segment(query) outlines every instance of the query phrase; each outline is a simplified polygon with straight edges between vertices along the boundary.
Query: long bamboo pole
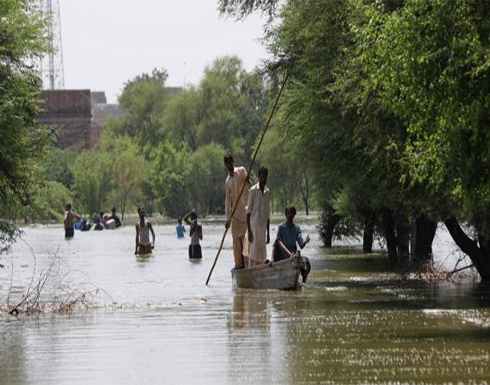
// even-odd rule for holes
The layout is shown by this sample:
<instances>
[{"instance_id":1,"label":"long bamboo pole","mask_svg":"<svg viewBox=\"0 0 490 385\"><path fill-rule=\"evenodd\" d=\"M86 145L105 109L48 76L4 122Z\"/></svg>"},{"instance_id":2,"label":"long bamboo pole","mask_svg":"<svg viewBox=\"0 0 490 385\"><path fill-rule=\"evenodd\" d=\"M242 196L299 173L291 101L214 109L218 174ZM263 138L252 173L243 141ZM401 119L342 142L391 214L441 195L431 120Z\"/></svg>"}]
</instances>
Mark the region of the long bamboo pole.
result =
<instances>
[{"instance_id":1,"label":"long bamboo pole","mask_svg":"<svg viewBox=\"0 0 490 385\"><path fill-rule=\"evenodd\" d=\"M247 177L244 182L234 205L232 212L230 216L230 224L236 210L238 203L247 183L248 178L255 161L258 151L263 141L266 132L269 126L281 95L289 77L289 73L287 73L279 91L265 127L263 131L258 144L255 150L249 167L247 173ZM216 256L207 278L206 285L208 285L210 279L217 262L225 240L228 230L226 227Z\"/></svg>"}]
</instances>

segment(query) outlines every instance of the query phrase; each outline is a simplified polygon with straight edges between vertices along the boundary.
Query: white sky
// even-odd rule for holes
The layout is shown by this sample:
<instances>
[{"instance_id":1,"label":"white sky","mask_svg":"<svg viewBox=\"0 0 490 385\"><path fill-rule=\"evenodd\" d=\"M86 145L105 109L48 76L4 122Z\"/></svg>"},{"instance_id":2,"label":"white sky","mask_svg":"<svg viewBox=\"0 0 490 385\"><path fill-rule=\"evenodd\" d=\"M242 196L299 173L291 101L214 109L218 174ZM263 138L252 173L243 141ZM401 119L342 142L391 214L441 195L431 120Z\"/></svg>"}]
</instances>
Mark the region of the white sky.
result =
<instances>
[{"instance_id":1,"label":"white sky","mask_svg":"<svg viewBox=\"0 0 490 385\"><path fill-rule=\"evenodd\" d=\"M154 68L165 68L169 74L167 86L181 86L185 83L197 85L203 76L204 67L212 63L215 58L226 55L236 55L242 59L245 69L248 71L261 64L261 60L267 57L266 51L259 41L265 20L257 15L252 15L243 21L220 17L217 10L218 0L59 0L63 51L65 89L90 89L94 91L105 91L109 103L115 103L122 90L124 82L144 72L149 73Z\"/></svg>"}]
</instances>

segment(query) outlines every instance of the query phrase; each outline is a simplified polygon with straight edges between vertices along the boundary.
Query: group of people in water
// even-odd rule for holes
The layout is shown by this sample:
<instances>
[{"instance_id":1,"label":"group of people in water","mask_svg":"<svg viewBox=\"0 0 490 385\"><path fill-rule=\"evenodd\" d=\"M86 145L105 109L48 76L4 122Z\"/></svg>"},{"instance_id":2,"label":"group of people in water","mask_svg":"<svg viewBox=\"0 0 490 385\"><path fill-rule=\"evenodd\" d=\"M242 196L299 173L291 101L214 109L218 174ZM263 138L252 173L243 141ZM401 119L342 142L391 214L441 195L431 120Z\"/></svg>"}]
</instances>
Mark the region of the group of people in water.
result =
<instances>
[{"instance_id":1,"label":"group of people in water","mask_svg":"<svg viewBox=\"0 0 490 385\"><path fill-rule=\"evenodd\" d=\"M116 208L112 208L111 214L102 212L98 215L94 213L93 217L93 224L85 218L75 213L70 203L65 206L64 220L65 238L72 238L74 235L74 230L87 231L92 229L96 231L107 229L114 229L120 227L122 224L120 219L116 213Z\"/></svg>"},{"instance_id":2,"label":"group of people in water","mask_svg":"<svg viewBox=\"0 0 490 385\"><path fill-rule=\"evenodd\" d=\"M293 205L285 208L286 221L279 225L271 259L267 259L266 245L270 243L270 192L267 187L268 169L261 166L258 171L258 183L252 185L245 167L235 167L232 154L225 154L224 163L228 173L225 185L225 206L226 218L225 229L231 228L235 269L247 268L266 263L272 263L297 255L298 247L302 249L311 241L309 235L303 239L300 227L294 223L296 209ZM183 238L186 232L183 221L190 227L189 233L191 240L189 247L189 258L202 258L200 242L203 238L202 225L198 222L197 211L193 210L178 219L176 230L178 238ZM135 254L151 254L155 244L155 234L152 224L145 217L145 210L141 206L138 210L139 220L136 225ZM83 231L90 230L91 226L86 221L73 211L71 204L67 204L64 218L65 234L67 238L73 237L75 227L79 224L79 229ZM121 222L114 207L111 215L102 213L94 219L94 230L121 227ZM303 280L305 281L310 269L308 260L304 258Z\"/></svg>"}]
</instances>

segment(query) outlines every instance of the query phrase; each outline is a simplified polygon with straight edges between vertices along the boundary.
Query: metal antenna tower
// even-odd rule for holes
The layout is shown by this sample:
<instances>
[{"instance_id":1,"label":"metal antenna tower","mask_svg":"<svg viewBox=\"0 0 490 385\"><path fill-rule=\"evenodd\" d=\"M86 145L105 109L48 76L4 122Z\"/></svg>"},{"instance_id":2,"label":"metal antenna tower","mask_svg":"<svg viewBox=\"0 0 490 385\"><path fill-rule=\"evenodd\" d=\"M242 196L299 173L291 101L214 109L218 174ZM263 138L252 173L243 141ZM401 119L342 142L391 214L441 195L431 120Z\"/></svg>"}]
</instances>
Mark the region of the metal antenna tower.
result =
<instances>
[{"instance_id":1,"label":"metal antenna tower","mask_svg":"<svg viewBox=\"0 0 490 385\"><path fill-rule=\"evenodd\" d=\"M40 0L40 12L44 15L49 17L48 34L50 40L51 50L46 56L41 59L40 70L43 82L43 88L51 90L60 89L64 89L64 70L61 31L61 26L59 0Z\"/></svg>"}]
</instances>

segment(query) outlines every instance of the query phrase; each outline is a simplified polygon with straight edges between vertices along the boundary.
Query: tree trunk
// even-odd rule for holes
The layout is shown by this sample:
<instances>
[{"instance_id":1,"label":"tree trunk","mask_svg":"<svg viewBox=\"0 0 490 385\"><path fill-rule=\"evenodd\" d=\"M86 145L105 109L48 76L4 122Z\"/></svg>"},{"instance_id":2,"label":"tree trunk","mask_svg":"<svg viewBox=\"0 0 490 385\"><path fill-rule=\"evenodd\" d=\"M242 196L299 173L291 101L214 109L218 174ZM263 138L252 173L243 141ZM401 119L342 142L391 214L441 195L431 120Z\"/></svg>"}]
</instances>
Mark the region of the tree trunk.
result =
<instances>
[{"instance_id":1,"label":"tree trunk","mask_svg":"<svg viewBox=\"0 0 490 385\"><path fill-rule=\"evenodd\" d=\"M410 223L405 215L399 215L396 220L397 247L398 251L399 261L408 261L409 257L410 232Z\"/></svg>"},{"instance_id":2,"label":"tree trunk","mask_svg":"<svg viewBox=\"0 0 490 385\"><path fill-rule=\"evenodd\" d=\"M324 246L328 248L332 247L332 241L335 227L340 220L340 216L334 212L333 207L329 206L325 210L322 214L321 225L321 237L324 243Z\"/></svg>"},{"instance_id":3,"label":"tree trunk","mask_svg":"<svg viewBox=\"0 0 490 385\"><path fill-rule=\"evenodd\" d=\"M306 214L308 217L309 213L309 181L308 174L305 172L300 172L299 176L297 178L297 184L299 188L305 207ZM304 175L304 187L302 181Z\"/></svg>"},{"instance_id":4,"label":"tree trunk","mask_svg":"<svg viewBox=\"0 0 490 385\"><path fill-rule=\"evenodd\" d=\"M382 213L382 219L384 234L387 246L388 258L392 261L398 261L397 242L395 231L395 224L392 210L386 209Z\"/></svg>"},{"instance_id":5,"label":"tree trunk","mask_svg":"<svg viewBox=\"0 0 490 385\"><path fill-rule=\"evenodd\" d=\"M437 223L433 221L428 219L423 213L415 222L415 243L414 247L412 251L413 260L423 262L428 261L432 259L432 245L435 235L437 227Z\"/></svg>"},{"instance_id":6,"label":"tree trunk","mask_svg":"<svg viewBox=\"0 0 490 385\"><path fill-rule=\"evenodd\" d=\"M482 281L490 282L490 242L486 241L480 237L482 247L479 247L477 242L466 235L460 226L456 217L452 216L444 221L447 228L453 239L463 252L468 255L481 277Z\"/></svg>"},{"instance_id":7,"label":"tree trunk","mask_svg":"<svg viewBox=\"0 0 490 385\"><path fill-rule=\"evenodd\" d=\"M366 216L366 218L364 221L363 245L363 252L366 253L372 253L372 249L374 234L374 229L375 217L374 213L369 214L371 215Z\"/></svg>"}]
</instances>

